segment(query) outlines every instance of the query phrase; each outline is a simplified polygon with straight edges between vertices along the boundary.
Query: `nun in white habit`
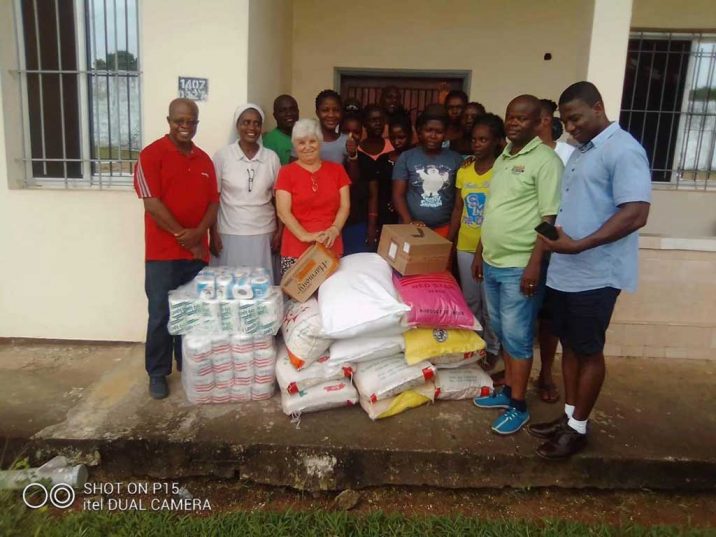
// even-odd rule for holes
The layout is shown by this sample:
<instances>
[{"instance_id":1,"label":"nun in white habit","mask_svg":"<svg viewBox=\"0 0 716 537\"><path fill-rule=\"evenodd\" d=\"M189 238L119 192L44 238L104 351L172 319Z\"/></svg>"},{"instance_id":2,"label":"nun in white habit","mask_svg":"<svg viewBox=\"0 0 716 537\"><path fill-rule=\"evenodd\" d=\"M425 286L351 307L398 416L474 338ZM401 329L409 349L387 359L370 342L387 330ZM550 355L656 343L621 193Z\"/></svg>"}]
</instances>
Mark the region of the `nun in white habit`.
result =
<instances>
[{"instance_id":1,"label":"nun in white habit","mask_svg":"<svg viewBox=\"0 0 716 537\"><path fill-rule=\"evenodd\" d=\"M210 234L211 265L264 267L273 276L272 248L278 249L280 238L273 198L273 188L280 166L279 158L275 152L263 146L261 142L264 113L257 104L248 103L237 108L234 114L233 123L237 133L237 141L219 150L213 158L220 192L220 206L216 224Z\"/></svg>"}]
</instances>

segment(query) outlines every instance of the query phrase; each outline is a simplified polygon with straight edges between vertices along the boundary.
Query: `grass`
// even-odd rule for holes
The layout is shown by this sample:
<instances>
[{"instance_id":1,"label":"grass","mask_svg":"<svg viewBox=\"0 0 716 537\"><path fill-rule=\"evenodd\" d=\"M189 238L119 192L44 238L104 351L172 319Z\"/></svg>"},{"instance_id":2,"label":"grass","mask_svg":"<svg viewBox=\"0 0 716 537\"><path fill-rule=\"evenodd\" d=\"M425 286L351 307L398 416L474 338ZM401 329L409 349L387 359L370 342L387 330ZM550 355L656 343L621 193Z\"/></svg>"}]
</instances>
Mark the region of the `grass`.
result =
<instances>
[{"instance_id":1,"label":"grass","mask_svg":"<svg viewBox=\"0 0 716 537\"><path fill-rule=\"evenodd\" d=\"M68 536L99 537L174 537L187 535L193 537L226 536L259 537L263 536L320 537L334 536L367 537L411 537L430 536L451 537L478 536L557 537L598 536L657 537L714 535L712 531L687 528L626 526L616 528L603 525L586 525L570 522L546 520L542 523L515 521L486 521L460 516L453 518L429 516L413 517L380 513L357 515L341 512L285 512L275 513L262 511L218 513L213 516L190 516L164 512L135 511L120 513L96 512L71 512L58 515L43 508L33 511L26 508L18 494L0 490L0 535L4 537L63 537Z\"/></svg>"}]
</instances>

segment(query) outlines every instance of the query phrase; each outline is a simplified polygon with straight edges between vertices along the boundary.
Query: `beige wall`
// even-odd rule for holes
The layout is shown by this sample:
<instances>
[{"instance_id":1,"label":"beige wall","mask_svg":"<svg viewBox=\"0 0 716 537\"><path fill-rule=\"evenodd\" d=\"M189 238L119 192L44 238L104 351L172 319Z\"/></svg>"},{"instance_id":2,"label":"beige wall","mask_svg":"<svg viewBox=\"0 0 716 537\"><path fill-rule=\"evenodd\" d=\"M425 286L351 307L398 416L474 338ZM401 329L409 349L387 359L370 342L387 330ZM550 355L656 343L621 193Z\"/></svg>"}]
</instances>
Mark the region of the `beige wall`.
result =
<instances>
[{"instance_id":1,"label":"beige wall","mask_svg":"<svg viewBox=\"0 0 716 537\"><path fill-rule=\"evenodd\" d=\"M248 100L262 107L266 115L265 131L275 127L275 122L272 115L273 101L279 94L290 93L291 87L292 38L293 34L293 0L251 0L249 7L249 47L248 70Z\"/></svg>"},{"instance_id":2,"label":"beige wall","mask_svg":"<svg viewBox=\"0 0 716 537\"><path fill-rule=\"evenodd\" d=\"M556 100L567 85L586 76L593 1L547 0L536 2L513 0L498 1L448 0L438 3L431 0L413 0L409 2L386 2L382 0L364 0L358 3L342 4L328 0L294 0L293 91L299 102L303 116L313 115L313 100L320 89L333 87L334 67L406 69L432 70L437 69L469 70L473 72L471 98L480 101L490 110L502 114L511 98L521 93L531 93ZM552 52L552 61L542 60L546 52Z\"/></svg>"},{"instance_id":3,"label":"beige wall","mask_svg":"<svg viewBox=\"0 0 716 537\"><path fill-rule=\"evenodd\" d=\"M195 142L211 154L227 142L233 131L232 124L233 111L237 105L247 100L248 40L248 26L249 0L213 0L199 4L192 0L150 0L141 3L141 61L143 72L143 126L145 144L166 133L166 110L168 102L177 95L178 75L209 78L209 94L207 102L199 102L200 122Z\"/></svg>"},{"instance_id":4,"label":"beige wall","mask_svg":"<svg viewBox=\"0 0 716 537\"><path fill-rule=\"evenodd\" d=\"M667 237L716 237L716 191L679 191L654 189L652 195L652 205L647 225L642 232L649 234L661 235Z\"/></svg>"},{"instance_id":5,"label":"beige wall","mask_svg":"<svg viewBox=\"0 0 716 537\"><path fill-rule=\"evenodd\" d=\"M713 277L716 270L716 238L699 241L699 251L689 250L691 241L663 240L642 237L640 255L640 273L639 288L635 294L623 293L618 300L607 336L606 355L617 356L716 359L716 302L712 299L716 294L716 282Z\"/></svg>"},{"instance_id":6,"label":"beige wall","mask_svg":"<svg viewBox=\"0 0 716 537\"><path fill-rule=\"evenodd\" d=\"M716 7L713 0L633 0L632 28L645 29L671 29L712 30L716 29Z\"/></svg>"},{"instance_id":7,"label":"beige wall","mask_svg":"<svg viewBox=\"0 0 716 537\"><path fill-rule=\"evenodd\" d=\"M0 337L24 337L140 341L144 339L146 320L146 301L143 290L143 224L141 203L132 191L49 191L9 189L8 181L19 155L7 138L15 141L21 129L14 114L0 113L0 243L3 259L0 269ZM166 133L166 106L177 94L177 79L179 75L209 78L209 100L199 104L201 125L195 141L211 154L227 141L231 130L231 116L236 103L247 98L248 18L248 0L214 0L198 5L191 0L152 0L141 3L140 55L143 72L143 135L145 144ZM14 80L8 73L12 59L5 46L14 36L2 32L2 92L12 92ZM11 23L5 11L10 2L1 2L2 24Z\"/></svg>"}]
</instances>

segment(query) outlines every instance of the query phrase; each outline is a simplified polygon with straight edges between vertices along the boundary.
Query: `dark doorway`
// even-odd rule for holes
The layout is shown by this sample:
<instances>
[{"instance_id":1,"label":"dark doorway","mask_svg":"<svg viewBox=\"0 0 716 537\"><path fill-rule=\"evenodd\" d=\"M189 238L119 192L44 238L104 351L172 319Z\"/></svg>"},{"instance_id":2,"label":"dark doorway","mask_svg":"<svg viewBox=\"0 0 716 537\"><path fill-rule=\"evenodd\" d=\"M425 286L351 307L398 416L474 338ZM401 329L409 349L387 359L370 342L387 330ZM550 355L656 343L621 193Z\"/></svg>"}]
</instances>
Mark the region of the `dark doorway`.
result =
<instances>
[{"instance_id":1,"label":"dark doorway","mask_svg":"<svg viewBox=\"0 0 716 537\"><path fill-rule=\"evenodd\" d=\"M359 99L364 106L373 103L378 103L382 89L387 86L396 86L401 90L403 107L409 112L413 123L426 106L438 102L442 103L445 96L450 90L457 89L467 90L467 74L460 74L422 73L418 75L398 75L389 71L384 73L380 71L372 72L350 73L342 72L338 69L340 92L343 98L353 97Z\"/></svg>"}]
</instances>

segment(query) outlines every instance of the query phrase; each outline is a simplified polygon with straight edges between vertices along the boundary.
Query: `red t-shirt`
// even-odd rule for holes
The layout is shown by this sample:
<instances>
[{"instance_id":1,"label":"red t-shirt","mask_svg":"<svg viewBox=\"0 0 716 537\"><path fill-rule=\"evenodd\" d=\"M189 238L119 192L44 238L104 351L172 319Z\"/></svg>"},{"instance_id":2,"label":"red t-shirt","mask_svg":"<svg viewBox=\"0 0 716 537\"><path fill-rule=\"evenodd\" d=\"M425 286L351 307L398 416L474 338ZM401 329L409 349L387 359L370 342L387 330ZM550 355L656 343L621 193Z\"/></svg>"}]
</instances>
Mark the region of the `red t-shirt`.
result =
<instances>
[{"instance_id":1,"label":"red t-shirt","mask_svg":"<svg viewBox=\"0 0 716 537\"><path fill-rule=\"evenodd\" d=\"M134 171L134 186L139 198L159 198L181 226L188 228L196 228L203 218L210 204L220 202L214 166L209 156L195 145L188 155L184 155L167 135L142 149ZM151 216L145 212L145 260L168 260L193 259L191 252L181 246L172 234L160 228ZM205 259L208 263L208 237L204 236L203 242L207 252Z\"/></svg>"},{"instance_id":2,"label":"red t-shirt","mask_svg":"<svg viewBox=\"0 0 716 537\"><path fill-rule=\"evenodd\" d=\"M351 181L342 165L324 160L316 172L310 172L294 162L282 167L279 172L275 185L275 189L289 192L292 196L291 203L291 212L306 231L311 232L323 231L332 225L340 206L340 189L345 186L350 185ZM281 250L281 255L287 257L299 257L312 244L302 242L284 226ZM340 234L332 248L333 252L340 257L344 251ZM313 192L313 176L318 189Z\"/></svg>"}]
</instances>

